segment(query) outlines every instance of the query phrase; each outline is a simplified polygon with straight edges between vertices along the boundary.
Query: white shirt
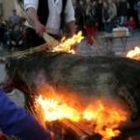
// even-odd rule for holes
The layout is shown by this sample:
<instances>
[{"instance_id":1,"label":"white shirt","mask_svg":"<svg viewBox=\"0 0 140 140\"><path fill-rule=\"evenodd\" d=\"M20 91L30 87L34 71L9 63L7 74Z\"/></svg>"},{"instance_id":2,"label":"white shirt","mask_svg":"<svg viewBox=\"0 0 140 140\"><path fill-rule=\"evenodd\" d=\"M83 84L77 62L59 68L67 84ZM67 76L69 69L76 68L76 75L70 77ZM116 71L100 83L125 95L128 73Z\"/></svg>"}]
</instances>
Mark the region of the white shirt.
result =
<instances>
[{"instance_id":1,"label":"white shirt","mask_svg":"<svg viewBox=\"0 0 140 140\"><path fill-rule=\"evenodd\" d=\"M25 107L25 98L24 93L23 93L17 89L15 89L10 93L8 93L8 97L18 106L21 107Z\"/></svg>"},{"instance_id":2,"label":"white shirt","mask_svg":"<svg viewBox=\"0 0 140 140\"><path fill-rule=\"evenodd\" d=\"M48 0L48 4L49 12L48 20L46 25L47 29L47 33L48 32L52 34L59 34L60 32L61 17L60 17L62 6L62 0L56 0L54 3L54 0ZM73 3L72 5L72 0L67 0L67 4L64 12L65 14L65 22L68 23L72 21L75 21ZM38 7L38 4L39 0L24 0L24 6L25 10L26 10L31 7L35 9L36 11Z\"/></svg>"}]
</instances>

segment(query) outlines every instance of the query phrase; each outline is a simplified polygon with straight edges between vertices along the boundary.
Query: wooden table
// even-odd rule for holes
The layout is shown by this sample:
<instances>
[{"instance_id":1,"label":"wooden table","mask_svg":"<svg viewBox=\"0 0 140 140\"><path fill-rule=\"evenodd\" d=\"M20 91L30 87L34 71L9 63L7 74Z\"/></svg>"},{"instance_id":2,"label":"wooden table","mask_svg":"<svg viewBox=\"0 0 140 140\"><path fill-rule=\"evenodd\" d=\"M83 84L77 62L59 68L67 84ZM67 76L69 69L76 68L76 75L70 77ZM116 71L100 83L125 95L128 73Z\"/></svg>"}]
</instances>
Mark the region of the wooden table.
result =
<instances>
[{"instance_id":1,"label":"wooden table","mask_svg":"<svg viewBox=\"0 0 140 140\"><path fill-rule=\"evenodd\" d=\"M126 48L126 45L129 37L131 37L130 33L129 35L124 35L116 36L112 33L104 33L104 34L99 36L100 39L103 39L105 51L106 51L106 54L114 54L113 48L114 46L114 41L115 39L119 39L122 45L122 54L123 54Z\"/></svg>"}]
</instances>

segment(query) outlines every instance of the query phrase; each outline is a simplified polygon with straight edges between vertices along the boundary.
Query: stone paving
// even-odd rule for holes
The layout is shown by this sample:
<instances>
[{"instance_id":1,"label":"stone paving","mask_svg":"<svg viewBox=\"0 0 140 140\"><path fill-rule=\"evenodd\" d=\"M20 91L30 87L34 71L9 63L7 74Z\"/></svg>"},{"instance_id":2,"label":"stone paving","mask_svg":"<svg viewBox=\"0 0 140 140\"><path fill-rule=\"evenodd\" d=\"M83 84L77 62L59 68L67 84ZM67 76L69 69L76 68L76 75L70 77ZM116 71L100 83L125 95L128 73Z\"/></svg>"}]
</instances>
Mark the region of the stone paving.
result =
<instances>
[{"instance_id":1,"label":"stone paving","mask_svg":"<svg viewBox=\"0 0 140 140\"><path fill-rule=\"evenodd\" d=\"M95 56L100 55L108 55L110 54L106 52L107 50L106 42L99 38L100 39L96 39L98 40L97 43L96 43L91 46L88 45L86 39L85 39L80 43L79 48L77 52L80 54L85 55L90 55L94 56L97 55ZM123 45L120 39L114 39L113 42L113 47L111 47L111 48L115 55L120 56L124 55L123 56L128 52L128 51L136 46L140 46L140 33L138 32L133 33L128 39L127 37L125 50L123 50Z\"/></svg>"}]
</instances>

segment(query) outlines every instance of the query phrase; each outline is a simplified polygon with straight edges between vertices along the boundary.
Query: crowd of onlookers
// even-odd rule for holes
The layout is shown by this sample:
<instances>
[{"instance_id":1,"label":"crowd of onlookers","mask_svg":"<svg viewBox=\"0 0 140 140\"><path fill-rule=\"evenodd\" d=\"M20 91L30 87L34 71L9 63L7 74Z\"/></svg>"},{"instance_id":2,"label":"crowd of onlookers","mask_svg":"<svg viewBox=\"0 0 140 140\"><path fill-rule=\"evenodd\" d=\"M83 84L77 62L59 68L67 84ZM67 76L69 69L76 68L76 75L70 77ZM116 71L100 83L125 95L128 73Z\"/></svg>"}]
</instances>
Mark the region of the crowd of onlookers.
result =
<instances>
[{"instance_id":1,"label":"crowd of onlookers","mask_svg":"<svg viewBox=\"0 0 140 140\"><path fill-rule=\"evenodd\" d=\"M130 28L132 30L134 30L139 27L140 13L140 4L139 0L134 2L132 4L127 0L89 0L83 1L85 0L81 0L79 1L75 1L75 4L76 22L78 30L81 30L86 33L88 39L88 43L91 44L94 42L93 38L96 34L97 31L102 31L111 32L114 27L123 26ZM138 16L135 15L137 14Z\"/></svg>"},{"instance_id":2,"label":"crowd of onlookers","mask_svg":"<svg viewBox=\"0 0 140 140\"><path fill-rule=\"evenodd\" d=\"M114 27L123 26L127 27L132 31L136 29L139 29L140 25L140 0L75 0L74 3L75 14L76 20L77 30L82 30L87 37L88 42L91 46L94 42L94 39L98 30L99 31L111 32ZM9 20L4 20L4 16L0 15L0 42L2 42L3 36L3 35L9 27L15 24L21 24L23 23L25 19L18 16L16 12L16 10L12 10L12 15L7 19Z\"/></svg>"}]
</instances>

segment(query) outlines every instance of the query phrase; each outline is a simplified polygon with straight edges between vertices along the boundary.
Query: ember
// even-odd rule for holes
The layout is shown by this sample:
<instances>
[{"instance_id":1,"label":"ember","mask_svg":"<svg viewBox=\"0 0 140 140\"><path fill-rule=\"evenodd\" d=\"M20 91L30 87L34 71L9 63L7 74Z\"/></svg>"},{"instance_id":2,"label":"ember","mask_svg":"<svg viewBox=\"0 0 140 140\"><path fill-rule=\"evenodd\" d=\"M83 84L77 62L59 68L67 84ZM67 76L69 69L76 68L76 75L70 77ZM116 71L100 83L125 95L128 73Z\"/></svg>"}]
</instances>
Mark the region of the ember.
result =
<instances>
[{"instance_id":1,"label":"ember","mask_svg":"<svg viewBox=\"0 0 140 140\"><path fill-rule=\"evenodd\" d=\"M83 109L79 108L74 108L67 103L65 103L65 100L60 99L60 100L45 98L44 98L40 95L36 100L36 109L39 113L40 114L41 112L43 120L49 122L59 120L57 121L69 120L72 122L78 123L79 122L87 122L88 125L90 122L91 126L92 132L100 134L103 137L102 140L111 140L112 138L120 135L120 131L116 129L118 128L121 123L126 121L128 117L128 113L123 109L113 102L112 102L108 100L98 99L95 101L94 99L94 104L91 104L87 106L87 107Z\"/></svg>"}]
</instances>

